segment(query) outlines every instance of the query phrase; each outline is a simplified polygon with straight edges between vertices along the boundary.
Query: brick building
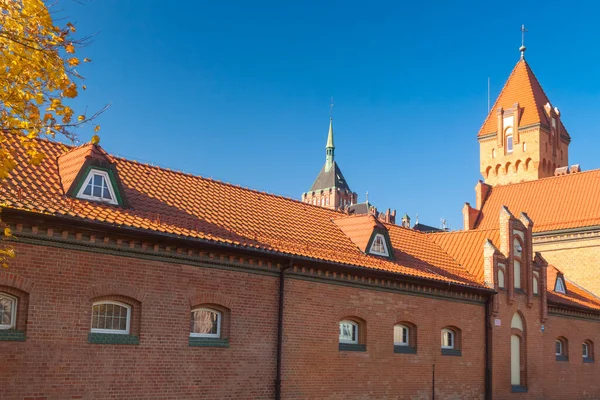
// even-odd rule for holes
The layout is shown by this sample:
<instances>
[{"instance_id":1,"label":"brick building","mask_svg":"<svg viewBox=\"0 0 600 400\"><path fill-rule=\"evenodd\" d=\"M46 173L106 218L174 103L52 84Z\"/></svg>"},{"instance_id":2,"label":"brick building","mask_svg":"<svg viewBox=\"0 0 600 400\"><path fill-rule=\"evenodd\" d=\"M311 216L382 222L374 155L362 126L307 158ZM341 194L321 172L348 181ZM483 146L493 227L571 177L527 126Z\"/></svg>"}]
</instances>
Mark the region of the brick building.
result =
<instances>
[{"instance_id":1,"label":"brick building","mask_svg":"<svg viewBox=\"0 0 600 400\"><path fill-rule=\"evenodd\" d=\"M540 251L546 260L559 268L577 282L585 282L585 287L600 296L600 276L594 266L600 264L600 201L597 195L600 191L600 169L582 172L579 164L569 165L568 155L571 138L564 125L557 107L552 105L523 56L513 70L478 135L480 146L480 170L485 181L476 184L476 204L473 208L468 202L463 209L464 229L486 229L494 226L497 213L504 205L513 210L525 210L535 223L533 234L534 251Z\"/></svg>"},{"instance_id":2,"label":"brick building","mask_svg":"<svg viewBox=\"0 0 600 400\"><path fill-rule=\"evenodd\" d=\"M387 399L600 399L594 346L600 342L600 300L571 280L533 248L537 223L526 208L507 206L485 209L496 188L480 183L478 208L465 207L465 222L474 229L457 232L426 233L385 222L369 213L356 215L211 180L115 157L93 143L72 148L40 139L39 145L47 156L38 166L29 165L16 136L3 143L20 163L0 190L4 221L13 230L16 256L9 269L0 271L0 396L3 400L116 399L274 399L368 398Z\"/></svg>"}]
</instances>

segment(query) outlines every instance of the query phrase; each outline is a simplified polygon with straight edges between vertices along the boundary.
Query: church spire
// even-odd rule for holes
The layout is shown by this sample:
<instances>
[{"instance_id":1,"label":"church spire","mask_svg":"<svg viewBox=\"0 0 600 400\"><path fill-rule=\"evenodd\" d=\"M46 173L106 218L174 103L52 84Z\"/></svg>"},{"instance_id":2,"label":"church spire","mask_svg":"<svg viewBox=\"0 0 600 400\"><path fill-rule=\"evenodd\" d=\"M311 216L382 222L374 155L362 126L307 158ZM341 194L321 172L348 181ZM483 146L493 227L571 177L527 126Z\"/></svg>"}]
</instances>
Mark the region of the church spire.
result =
<instances>
[{"instance_id":1,"label":"church spire","mask_svg":"<svg viewBox=\"0 0 600 400\"><path fill-rule=\"evenodd\" d=\"M330 118L330 120L328 136L326 147L326 169L329 170L329 168L333 165L334 159L334 151L335 147L334 144L333 131L332 122L332 118Z\"/></svg>"}]
</instances>

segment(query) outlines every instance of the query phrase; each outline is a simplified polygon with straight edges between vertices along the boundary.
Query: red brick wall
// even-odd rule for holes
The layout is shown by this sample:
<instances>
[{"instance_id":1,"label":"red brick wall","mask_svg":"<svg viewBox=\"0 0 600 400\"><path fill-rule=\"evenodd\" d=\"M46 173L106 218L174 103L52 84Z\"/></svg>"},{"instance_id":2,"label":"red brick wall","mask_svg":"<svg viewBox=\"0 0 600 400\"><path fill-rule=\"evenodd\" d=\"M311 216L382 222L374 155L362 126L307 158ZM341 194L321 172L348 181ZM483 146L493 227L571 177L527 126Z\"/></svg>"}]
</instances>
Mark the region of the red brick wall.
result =
<instances>
[{"instance_id":1,"label":"red brick wall","mask_svg":"<svg viewBox=\"0 0 600 400\"><path fill-rule=\"evenodd\" d=\"M29 298L26 342L0 342L0 398L4 400L22 400L27 397L43 399L172 399L273 398L273 382L275 375L276 331L278 303L278 277L187 266L133 258L47 247L20 244L15 247L18 255L9 270L34 282ZM107 290L112 285L120 291L131 289L131 296L145 296L141 302L140 345L103 345L86 343L90 327L92 299L97 298L97 287ZM231 312L230 348L188 347L190 300L205 291L219 293L214 298L229 299Z\"/></svg>"},{"instance_id":2,"label":"red brick wall","mask_svg":"<svg viewBox=\"0 0 600 400\"><path fill-rule=\"evenodd\" d=\"M369 398L430 398L432 389L432 367L435 363L436 399L483 399L484 386L484 305L471 304L414 296L292 279L286 282L284 350L284 376L283 398L317 399L322 398L344 399ZM338 351L339 321L352 315L366 321L366 352ZM393 350L393 325L401 321L409 321L417 326L417 354L395 354ZM462 357L441 355L441 329L450 324L462 329Z\"/></svg>"}]
</instances>

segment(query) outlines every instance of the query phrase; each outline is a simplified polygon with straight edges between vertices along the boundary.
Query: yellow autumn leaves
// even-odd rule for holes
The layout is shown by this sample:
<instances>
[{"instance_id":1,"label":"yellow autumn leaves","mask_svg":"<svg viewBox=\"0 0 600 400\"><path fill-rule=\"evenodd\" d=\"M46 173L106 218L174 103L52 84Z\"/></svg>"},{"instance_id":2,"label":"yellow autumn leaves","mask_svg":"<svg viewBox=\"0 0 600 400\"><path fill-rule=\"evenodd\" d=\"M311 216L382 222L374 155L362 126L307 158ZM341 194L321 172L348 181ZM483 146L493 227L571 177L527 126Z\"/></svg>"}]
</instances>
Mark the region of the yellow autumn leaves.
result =
<instances>
[{"instance_id":1,"label":"yellow autumn leaves","mask_svg":"<svg viewBox=\"0 0 600 400\"><path fill-rule=\"evenodd\" d=\"M0 83L0 179L5 178L15 165L11 155L8 151L2 151L3 136L9 134L18 134L31 162L37 163L44 157L38 150L33 139L43 135L54 139L58 134L74 139L73 129L94 119L81 114L75 119L75 111L64 101L77 97L82 77L77 70L82 61L75 56L78 46L84 44L73 37L76 29L72 23L66 23L63 28L55 25L46 4L41 0L0 0L0 69L3 73Z\"/></svg>"}]
</instances>

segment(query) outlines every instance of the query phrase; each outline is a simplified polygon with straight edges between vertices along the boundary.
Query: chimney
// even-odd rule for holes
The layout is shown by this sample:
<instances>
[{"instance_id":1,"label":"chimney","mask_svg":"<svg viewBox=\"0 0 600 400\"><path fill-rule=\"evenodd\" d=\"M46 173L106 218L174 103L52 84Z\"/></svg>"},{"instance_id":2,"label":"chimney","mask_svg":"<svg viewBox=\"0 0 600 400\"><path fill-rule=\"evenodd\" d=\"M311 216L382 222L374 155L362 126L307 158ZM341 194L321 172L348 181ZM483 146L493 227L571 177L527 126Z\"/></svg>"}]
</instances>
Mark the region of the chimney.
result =
<instances>
[{"instance_id":1,"label":"chimney","mask_svg":"<svg viewBox=\"0 0 600 400\"><path fill-rule=\"evenodd\" d=\"M479 216L480 211L476 209L471 207L467 201L464 206L462 210L463 216L463 230L470 230L475 229L475 224Z\"/></svg>"},{"instance_id":2,"label":"chimney","mask_svg":"<svg viewBox=\"0 0 600 400\"><path fill-rule=\"evenodd\" d=\"M480 179L475 187L476 197L476 208L477 210L481 210L492 188L491 186L485 183L481 180Z\"/></svg>"}]
</instances>

